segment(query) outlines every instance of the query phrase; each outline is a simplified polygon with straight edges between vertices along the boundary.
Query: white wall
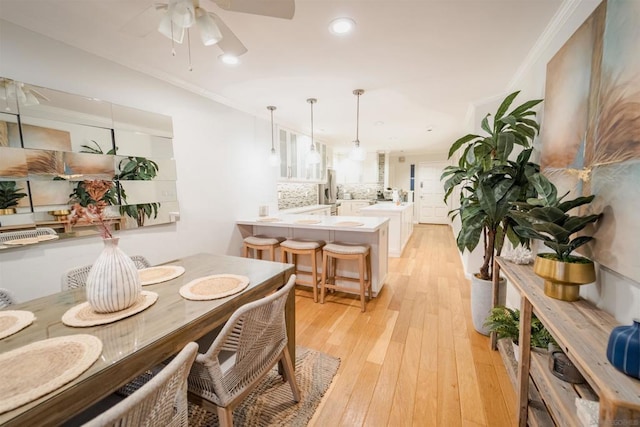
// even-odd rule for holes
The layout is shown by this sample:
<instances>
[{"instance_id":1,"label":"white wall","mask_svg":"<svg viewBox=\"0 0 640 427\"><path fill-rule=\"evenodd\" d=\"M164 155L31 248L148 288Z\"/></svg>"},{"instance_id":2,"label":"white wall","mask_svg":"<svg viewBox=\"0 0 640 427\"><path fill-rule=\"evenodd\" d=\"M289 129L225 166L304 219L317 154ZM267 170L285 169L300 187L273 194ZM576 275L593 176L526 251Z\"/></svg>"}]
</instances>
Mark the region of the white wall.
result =
<instances>
[{"instance_id":1,"label":"white wall","mask_svg":"<svg viewBox=\"0 0 640 427\"><path fill-rule=\"evenodd\" d=\"M556 18L555 27L541 36L539 43L529 56L503 95L516 90L521 90L521 94L516 98L516 102L539 98L544 98L546 68L547 63L586 19L599 4L601 0L568 0L564 4L560 14ZM581 287L581 296L590 300L606 311L613 315L622 323L631 323L632 319L640 316L640 284L603 267L599 267L597 284ZM493 100L488 102L476 105L473 114L473 119L477 124L487 112L495 111L497 101ZM478 270L475 265L476 253L469 256L463 256L467 273L472 273ZM519 306L518 294L511 287L507 296L509 305ZM544 118L541 111L538 118L544 128ZM637 235L640 230L630 230L630 235Z\"/></svg>"},{"instance_id":2,"label":"white wall","mask_svg":"<svg viewBox=\"0 0 640 427\"><path fill-rule=\"evenodd\" d=\"M120 232L120 246L128 254L143 254L154 264L201 252L240 255L241 239L234 222L239 217L257 214L259 205L269 203L273 212L277 210L276 193L276 169L268 166L266 160L270 147L270 124L268 120L254 117L77 49L0 20L0 76L6 77L50 88L98 98L115 103L172 116L174 127L174 153L177 165L177 188L181 219L178 223ZM94 237L10 251L0 252L0 287L9 289L22 301L60 291L60 275L68 268L93 263L103 246L99 238Z\"/></svg>"},{"instance_id":3,"label":"white wall","mask_svg":"<svg viewBox=\"0 0 640 427\"><path fill-rule=\"evenodd\" d=\"M410 165L412 164L416 165L416 174L418 165L420 162L447 161L447 153L443 152L435 152L430 153L407 155L398 155L400 154L389 155L389 187L394 188L401 188L404 190L409 190L410 182ZM404 157L405 161L401 163L398 157Z\"/></svg>"}]
</instances>

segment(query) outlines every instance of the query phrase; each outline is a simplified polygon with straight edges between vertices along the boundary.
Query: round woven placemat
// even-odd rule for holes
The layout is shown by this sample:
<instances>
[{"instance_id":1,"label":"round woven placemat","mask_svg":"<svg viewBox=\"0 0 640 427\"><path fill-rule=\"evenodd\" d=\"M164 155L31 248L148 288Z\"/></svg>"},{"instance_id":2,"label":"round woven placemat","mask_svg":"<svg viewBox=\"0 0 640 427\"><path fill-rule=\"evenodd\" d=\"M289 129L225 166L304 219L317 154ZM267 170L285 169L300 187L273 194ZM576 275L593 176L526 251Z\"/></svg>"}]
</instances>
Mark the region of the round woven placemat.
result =
<instances>
[{"instance_id":1,"label":"round woven placemat","mask_svg":"<svg viewBox=\"0 0 640 427\"><path fill-rule=\"evenodd\" d=\"M62 317L62 321L65 325L73 327L87 327L111 323L136 314L146 309L155 303L158 298L158 293L147 291L142 291L136 302L131 306L124 310L111 313L96 313L86 301L67 310Z\"/></svg>"},{"instance_id":2,"label":"round woven placemat","mask_svg":"<svg viewBox=\"0 0 640 427\"><path fill-rule=\"evenodd\" d=\"M159 283L174 279L185 273L184 267L180 266L167 265L165 266L158 266L146 268L138 270L139 275L142 286L150 285Z\"/></svg>"},{"instance_id":3,"label":"round woven placemat","mask_svg":"<svg viewBox=\"0 0 640 427\"><path fill-rule=\"evenodd\" d=\"M8 411L30 402L57 389L76 378L89 368L98 358L102 351L102 342L95 336L84 334L52 338L35 342L0 355L0 413Z\"/></svg>"},{"instance_id":4,"label":"round woven placemat","mask_svg":"<svg viewBox=\"0 0 640 427\"><path fill-rule=\"evenodd\" d=\"M38 241L40 242L58 239L60 237L57 235L48 234L46 235L41 235L37 237Z\"/></svg>"},{"instance_id":5,"label":"round woven placemat","mask_svg":"<svg viewBox=\"0 0 640 427\"><path fill-rule=\"evenodd\" d=\"M262 218L258 218L257 221L260 222L277 222L281 221L281 219L272 217L266 217Z\"/></svg>"},{"instance_id":6,"label":"round woven placemat","mask_svg":"<svg viewBox=\"0 0 640 427\"><path fill-rule=\"evenodd\" d=\"M39 241L38 237L24 237L26 238L22 238L14 239L3 242L4 245L15 246L27 245L34 244L38 243Z\"/></svg>"},{"instance_id":7,"label":"round woven placemat","mask_svg":"<svg viewBox=\"0 0 640 427\"><path fill-rule=\"evenodd\" d=\"M316 224L321 223L321 220L313 219L299 219L301 220L296 220L295 223L302 224Z\"/></svg>"},{"instance_id":8,"label":"round woven placemat","mask_svg":"<svg viewBox=\"0 0 640 427\"><path fill-rule=\"evenodd\" d=\"M30 311L16 310L2 310L0 313L0 339L2 339L16 333L31 324L35 318L34 314Z\"/></svg>"},{"instance_id":9,"label":"round woven placemat","mask_svg":"<svg viewBox=\"0 0 640 427\"><path fill-rule=\"evenodd\" d=\"M343 222L338 222L334 224L335 226L344 227L356 227L364 225L365 224L361 222L351 221L341 221Z\"/></svg>"},{"instance_id":10,"label":"round woven placemat","mask_svg":"<svg viewBox=\"0 0 640 427\"><path fill-rule=\"evenodd\" d=\"M217 274L196 279L181 287L179 291L181 296L190 300L210 300L217 299L232 295L241 291L249 285L249 277L230 274Z\"/></svg>"}]
</instances>

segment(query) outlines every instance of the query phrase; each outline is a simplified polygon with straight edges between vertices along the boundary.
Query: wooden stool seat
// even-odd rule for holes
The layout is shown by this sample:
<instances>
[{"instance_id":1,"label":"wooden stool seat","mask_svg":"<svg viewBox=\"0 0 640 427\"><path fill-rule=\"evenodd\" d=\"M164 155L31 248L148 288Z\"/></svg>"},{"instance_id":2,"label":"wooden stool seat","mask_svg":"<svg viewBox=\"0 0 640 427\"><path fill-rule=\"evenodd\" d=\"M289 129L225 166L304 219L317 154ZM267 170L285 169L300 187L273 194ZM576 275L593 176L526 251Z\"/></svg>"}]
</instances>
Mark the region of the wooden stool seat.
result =
<instances>
[{"instance_id":1,"label":"wooden stool seat","mask_svg":"<svg viewBox=\"0 0 640 427\"><path fill-rule=\"evenodd\" d=\"M286 239L283 237L268 237L259 235L257 236L249 236L244 239L243 244L243 257L250 258L250 249L253 249L254 253L254 258L262 259L261 255L261 251L269 250L270 256L270 260L275 262L275 249Z\"/></svg>"},{"instance_id":2,"label":"wooden stool seat","mask_svg":"<svg viewBox=\"0 0 640 427\"><path fill-rule=\"evenodd\" d=\"M371 265L370 246L366 244L354 244L333 242L325 245L323 249L323 260L321 284L321 303L324 303L326 289L329 289L350 292L354 289L343 286L337 285L337 280L356 282L360 284L360 291L361 311L366 312L366 301L371 298L372 293L371 286ZM340 260L354 260L358 262L359 278L354 278L337 275L337 261Z\"/></svg>"},{"instance_id":3,"label":"wooden stool seat","mask_svg":"<svg viewBox=\"0 0 640 427\"><path fill-rule=\"evenodd\" d=\"M288 262L288 254L291 254L292 262L295 266L296 284L301 285L311 285L313 290L314 302L318 302L318 286L320 282L317 269L317 256L325 245L325 242L321 240L309 240L287 239L280 244L281 250L281 256L282 262ZM297 255L307 255L311 257L311 271L298 270L297 259ZM300 273L311 275L311 281L301 279Z\"/></svg>"}]
</instances>

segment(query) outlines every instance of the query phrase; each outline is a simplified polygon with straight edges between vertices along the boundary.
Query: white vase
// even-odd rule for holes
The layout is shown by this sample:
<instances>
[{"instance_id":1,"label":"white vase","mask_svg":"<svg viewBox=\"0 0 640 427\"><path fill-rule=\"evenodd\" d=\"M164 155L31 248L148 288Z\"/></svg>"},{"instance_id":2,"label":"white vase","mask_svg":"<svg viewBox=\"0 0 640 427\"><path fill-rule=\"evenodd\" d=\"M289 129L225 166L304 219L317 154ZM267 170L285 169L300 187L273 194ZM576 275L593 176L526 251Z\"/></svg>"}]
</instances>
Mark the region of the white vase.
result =
<instances>
[{"instance_id":1,"label":"white vase","mask_svg":"<svg viewBox=\"0 0 640 427\"><path fill-rule=\"evenodd\" d=\"M471 282L471 309L473 325L476 331L484 335L489 335L489 329L484 325L488 316L493 306L493 281L480 279L473 275ZM500 278L499 287L499 300L498 305L504 305L506 298L506 278Z\"/></svg>"},{"instance_id":2,"label":"white vase","mask_svg":"<svg viewBox=\"0 0 640 427\"><path fill-rule=\"evenodd\" d=\"M108 313L123 310L134 304L141 292L141 285L137 269L133 261L118 246L118 238L103 239L105 247L93 265L87 278L86 289L87 300L95 312Z\"/></svg>"}]
</instances>

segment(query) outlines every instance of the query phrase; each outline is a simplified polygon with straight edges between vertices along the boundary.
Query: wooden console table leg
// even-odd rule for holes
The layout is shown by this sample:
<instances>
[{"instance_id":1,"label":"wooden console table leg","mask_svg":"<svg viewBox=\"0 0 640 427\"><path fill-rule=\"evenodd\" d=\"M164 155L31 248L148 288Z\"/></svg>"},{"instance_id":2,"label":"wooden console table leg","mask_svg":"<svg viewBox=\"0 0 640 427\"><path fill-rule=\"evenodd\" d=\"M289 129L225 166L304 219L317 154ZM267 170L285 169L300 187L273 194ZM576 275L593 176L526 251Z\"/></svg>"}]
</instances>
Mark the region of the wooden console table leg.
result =
<instances>
[{"instance_id":1,"label":"wooden console table leg","mask_svg":"<svg viewBox=\"0 0 640 427\"><path fill-rule=\"evenodd\" d=\"M518 422L520 427L526 427L527 423L529 399L529 374L531 355L530 350L532 307L531 302L524 296L521 297L521 311L519 329L519 345L520 353L517 382L518 386L518 392L517 394L519 403L518 408Z\"/></svg>"},{"instance_id":2,"label":"wooden console table leg","mask_svg":"<svg viewBox=\"0 0 640 427\"><path fill-rule=\"evenodd\" d=\"M497 261L494 258L493 267L492 292L492 308L495 308L499 303L499 287L500 267ZM491 350L497 350L497 333L493 331L490 334L490 346Z\"/></svg>"}]
</instances>

